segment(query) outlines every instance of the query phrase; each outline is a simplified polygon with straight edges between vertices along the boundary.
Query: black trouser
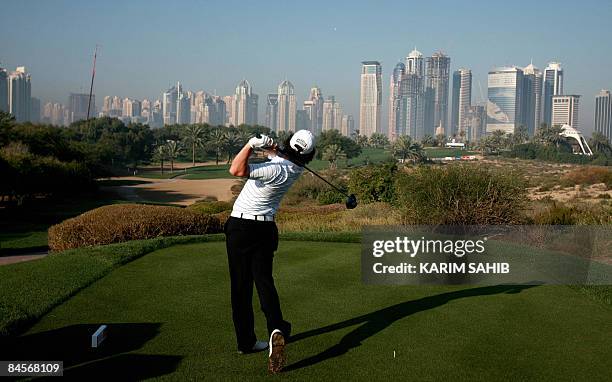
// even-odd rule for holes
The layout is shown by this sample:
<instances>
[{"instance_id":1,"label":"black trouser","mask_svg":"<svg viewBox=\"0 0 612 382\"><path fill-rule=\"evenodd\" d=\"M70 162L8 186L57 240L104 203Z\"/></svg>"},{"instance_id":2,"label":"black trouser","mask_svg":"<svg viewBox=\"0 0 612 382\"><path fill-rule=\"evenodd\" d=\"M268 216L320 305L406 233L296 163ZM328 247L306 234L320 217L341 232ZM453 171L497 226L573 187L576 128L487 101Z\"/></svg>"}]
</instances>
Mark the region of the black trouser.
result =
<instances>
[{"instance_id":1,"label":"black trouser","mask_svg":"<svg viewBox=\"0 0 612 382\"><path fill-rule=\"evenodd\" d=\"M252 305L253 285L254 281L259 297L261 308L266 317L268 333L269 335L275 329L280 329L287 338L290 334L291 326L289 322L283 320L279 299L274 283L272 272L274 251L278 248L278 231L275 223L270 221L257 221L230 217L225 224L226 245L228 257L231 285L231 300L234 326L239 350L246 351L251 350L256 341L254 329L254 317Z\"/></svg>"}]
</instances>

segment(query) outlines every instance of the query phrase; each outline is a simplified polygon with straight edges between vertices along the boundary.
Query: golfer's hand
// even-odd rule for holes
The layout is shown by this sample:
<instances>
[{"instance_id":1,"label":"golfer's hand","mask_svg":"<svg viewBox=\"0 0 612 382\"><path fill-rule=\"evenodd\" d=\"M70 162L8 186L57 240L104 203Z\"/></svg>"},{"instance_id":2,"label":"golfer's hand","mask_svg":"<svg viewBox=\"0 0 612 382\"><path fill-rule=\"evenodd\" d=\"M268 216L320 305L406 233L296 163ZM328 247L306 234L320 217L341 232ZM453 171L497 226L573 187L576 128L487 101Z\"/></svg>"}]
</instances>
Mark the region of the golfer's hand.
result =
<instances>
[{"instance_id":1,"label":"golfer's hand","mask_svg":"<svg viewBox=\"0 0 612 382\"><path fill-rule=\"evenodd\" d=\"M254 149L257 148L266 148L272 146L274 142L273 142L272 138L269 137L265 135L260 135L260 137L254 137L249 140L248 143L249 146Z\"/></svg>"}]
</instances>

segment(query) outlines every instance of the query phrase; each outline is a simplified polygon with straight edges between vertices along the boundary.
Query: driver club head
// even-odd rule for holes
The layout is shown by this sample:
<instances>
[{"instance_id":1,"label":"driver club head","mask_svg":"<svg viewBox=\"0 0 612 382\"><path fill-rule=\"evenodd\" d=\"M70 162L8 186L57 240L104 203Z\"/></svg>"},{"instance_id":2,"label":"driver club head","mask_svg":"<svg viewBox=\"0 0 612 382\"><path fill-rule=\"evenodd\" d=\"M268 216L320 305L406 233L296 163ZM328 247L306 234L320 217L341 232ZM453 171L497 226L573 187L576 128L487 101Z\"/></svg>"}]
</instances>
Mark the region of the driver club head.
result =
<instances>
[{"instance_id":1,"label":"driver club head","mask_svg":"<svg viewBox=\"0 0 612 382\"><path fill-rule=\"evenodd\" d=\"M352 194L348 196L346 200L346 208L349 209L354 209L357 205L358 204L356 196L353 194Z\"/></svg>"}]
</instances>

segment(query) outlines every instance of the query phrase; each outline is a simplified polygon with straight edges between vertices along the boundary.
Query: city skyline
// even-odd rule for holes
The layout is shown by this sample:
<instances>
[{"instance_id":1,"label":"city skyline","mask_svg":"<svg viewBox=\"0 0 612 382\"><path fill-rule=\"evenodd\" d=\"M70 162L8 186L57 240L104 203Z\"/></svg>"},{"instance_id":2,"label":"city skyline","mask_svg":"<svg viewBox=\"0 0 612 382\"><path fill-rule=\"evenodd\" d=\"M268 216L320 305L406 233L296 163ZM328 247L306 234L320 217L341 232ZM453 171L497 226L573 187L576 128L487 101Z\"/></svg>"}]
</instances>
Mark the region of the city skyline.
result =
<instances>
[{"instance_id":1,"label":"city skyline","mask_svg":"<svg viewBox=\"0 0 612 382\"><path fill-rule=\"evenodd\" d=\"M32 95L46 102L66 102L70 93L84 93L88 91L93 48L97 42L101 45L94 91L99 101L106 95L155 100L160 90L174 86L178 80L188 89L201 89L217 95L233 94L236 83L242 78L247 78L260 97L258 113L262 122L265 114L265 95L274 92L281 79L289 77L294 85L298 105L307 98L309 89L318 84L326 94L333 94L342 102L345 113L355 116L355 124L359 125L359 83L354 80L359 72L359 63L365 59L381 61L383 72L382 128L387 128L388 79L394 67L416 45L427 57L439 49L451 57L451 72L463 67L471 69L473 76L472 103L482 103L479 85L486 94L487 73L494 67L515 65L522 67L531 61L543 71L551 61L561 62L565 73L564 92L582 95L580 116L582 129L589 135L593 130L595 96L600 90L612 88L612 74L605 66L612 61L607 20L612 16L612 5L588 1L581 6L555 6L555 17L541 18L547 5L529 3L530 13L520 6L507 9L504 18L495 18L498 9L484 2L478 7L481 23L460 23L467 11L449 2L440 4L397 4L346 6L332 4L327 7L339 13L300 9L299 17L280 17L295 11L296 5L282 3L261 5L248 4L232 5L181 3L180 9L168 9L160 3L147 3L146 11L139 2L127 3L120 13L114 12L113 2L85 4L73 2L25 3L3 5L0 31L12 38L0 41L0 66L11 69L24 65L33 76ZM253 30L231 30L234 22L247 19L257 21ZM182 29L171 33L158 26L171 19L181 20ZM266 44L265 36L280 28L287 31L273 44ZM435 13L443 22L439 28L429 28L426 15ZM385 15L382 19L362 27L372 15ZM524 20L517 29L512 17ZM108 28L108 18L112 15L114 28ZM494 24L499 33L487 33Z\"/></svg>"}]
</instances>

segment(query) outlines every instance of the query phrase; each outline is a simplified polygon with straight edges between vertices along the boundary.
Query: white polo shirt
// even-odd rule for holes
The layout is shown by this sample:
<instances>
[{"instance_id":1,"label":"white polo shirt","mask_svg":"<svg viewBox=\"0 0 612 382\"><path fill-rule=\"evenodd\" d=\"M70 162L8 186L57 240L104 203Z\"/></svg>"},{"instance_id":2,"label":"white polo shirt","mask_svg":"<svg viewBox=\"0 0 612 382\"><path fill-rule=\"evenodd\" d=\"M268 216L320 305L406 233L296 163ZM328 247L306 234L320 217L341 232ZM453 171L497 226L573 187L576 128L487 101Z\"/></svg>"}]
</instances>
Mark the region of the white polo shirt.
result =
<instances>
[{"instance_id":1,"label":"white polo shirt","mask_svg":"<svg viewBox=\"0 0 612 382\"><path fill-rule=\"evenodd\" d=\"M233 208L233 212L255 215L275 215L283 196L303 171L303 168L279 156L274 156L270 161L256 164L249 164L249 177L234 204Z\"/></svg>"}]
</instances>

